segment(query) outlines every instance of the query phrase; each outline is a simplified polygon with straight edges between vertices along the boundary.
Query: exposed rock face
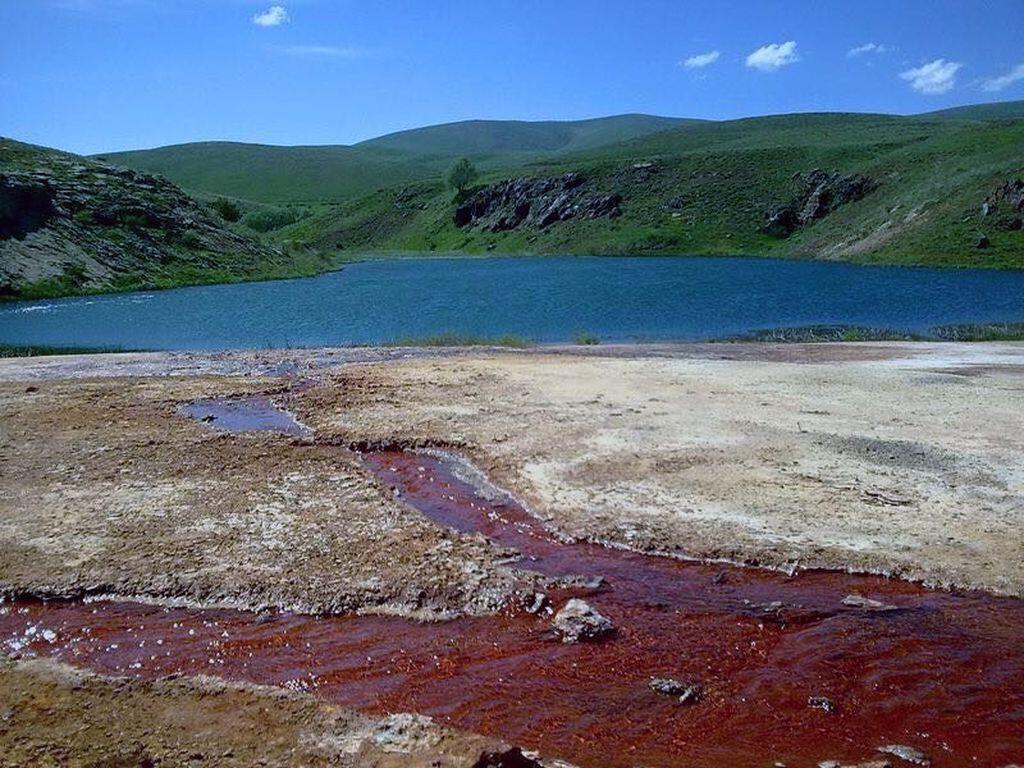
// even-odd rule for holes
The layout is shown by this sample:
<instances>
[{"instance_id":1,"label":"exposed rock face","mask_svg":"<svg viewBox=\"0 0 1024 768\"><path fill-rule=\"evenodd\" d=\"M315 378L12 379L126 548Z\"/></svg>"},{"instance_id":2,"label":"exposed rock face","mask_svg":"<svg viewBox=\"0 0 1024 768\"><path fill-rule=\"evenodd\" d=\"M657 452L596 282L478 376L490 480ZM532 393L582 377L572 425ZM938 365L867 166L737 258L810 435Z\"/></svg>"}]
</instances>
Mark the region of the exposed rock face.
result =
<instances>
[{"instance_id":1,"label":"exposed rock face","mask_svg":"<svg viewBox=\"0 0 1024 768\"><path fill-rule=\"evenodd\" d=\"M44 226L56 214L53 190L44 182L37 182L13 176L0 175L0 239L14 238L23 239L27 234Z\"/></svg>"},{"instance_id":2,"label":"exposed rock face","mask_svg":"<svg viewBox=\"0 0 1024 768\"><path fill-rule=\"evenodd\" d=\"M508 179L478 191L456 209L454 223L459 227L474 226L494 232L505 231L523 227L543 229L557 222L578 219L610 218L620 215L622 198L619 194L601 195L587 191L585 179L578 173L568 173L560 176L535 179Z\"/></svg>"},{"instance_id":3,"label":"exposed rock face","mask_svg":"<svg viewBox=\"0 0 1024 768\"><path fill-rule=\"evenodd\" d=\"M1024 227L1024 180L1016 179L1005 183L994 190L985 199L981 208L982 216L987 218L991 217L993 225L1000 229L1021 231Z\"/></svg>"},{"instance_id":4,"label":"exposed rock face","mask_svg":"<svg viewBox=\"0 0 1024 768\"><path fill-rule=\"evenodd\" d=\"M877 188L877 183L867 176L856 174L831 173L816 169L804 176L804 190L788 204L775 208L768 213L764 231L768 234L781 238L789 237L793 232L826 216L842 205L859 200Z\"/></svg>"},{"instance_id":5,"label":"exposed rock face","mask_svg":"<svg viewBox=\"0 0 1024 768\"><path fill-rule=\"evenodd\" d=\"M614 628L612 622L583 600L576 598L571 598L555 615L552 623L556 631L561 635L563 642L570 643L598 639L611 633Z\"/></svg>"},{"instance_id":6,"label":"exposed rock face","mask_svg":"<svg viewBox=\"0 0 1024 768\"><path fill-rule=\"evenodd\" d=\"M79 157L5 140L0 142L0 292L16 294L20 285L50 279L63 280L68 289L100 287L126 274L157 275L173 261L186 262L191 269L220 268L244 269L258 262L283 257L279 252L227 228L217 216L165 179L126 169L113 168Z\"/></svg>"}]
</instances>

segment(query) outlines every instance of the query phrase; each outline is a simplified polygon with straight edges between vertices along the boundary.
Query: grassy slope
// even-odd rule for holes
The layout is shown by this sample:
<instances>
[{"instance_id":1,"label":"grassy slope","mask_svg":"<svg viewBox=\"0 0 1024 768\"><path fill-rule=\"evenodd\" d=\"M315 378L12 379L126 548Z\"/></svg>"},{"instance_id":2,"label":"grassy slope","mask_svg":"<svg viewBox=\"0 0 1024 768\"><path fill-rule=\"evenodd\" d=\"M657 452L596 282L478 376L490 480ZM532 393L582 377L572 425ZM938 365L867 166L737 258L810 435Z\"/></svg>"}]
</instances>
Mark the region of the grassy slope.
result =
<instances>
[{"instance_id":1,"label":"grassy slope","mask_svg":"<svg viewBox=\"0 0 1024 768\"><path fill-rule=\"evenodd\" d=\"M851 114L804 114L690 125L617 144L488 173L482 183L513 175L543 175L575 170L583 172L594 190L624 194L623 214L619 219L566 222L541 231L494 233L457 229L451 222L453 203L440 181L424 182L402 191L384 189L284 229L282 235L321 246L355 250L449 251L524 253L660 253L789 255L895 263L1024 267L1024 238L1021 233L986 231L994 246L984 251L972 247L984 225L978 212L982 198L998 183L1024 174L1024 121L970 121L931 116L907 117ZM759 233L767 209L792 197L800 188L799 176L814 168L869 174L881 183L878 190L861 201L846 206L786 241L775 240ZM637 161L657 161L658 172L644 175L631 168Z\"/></svg>"},{"instance_id":2,"label":"grassy slope","mask_svg":"<svg viewBox=\"0 0 1024 768\"><path fill-rule=\"evenodd\" d=\"M361 143L359 147L388 148L420 153L453 156L488 156L498 153L551 153L581 151L670 129L685 124L698 123L702 121L637 114L615 116L577 121L495 121L479 120L451 123L397 132Z\"/></svg>"},{"instance_id":3,"label":"grassy slope","mask_svg":"<svg viewBox=\"0 0 1024 768\"><path fill-rule=\"evenodd\" d=\"M645 134L692 121L641 115L627 115L581 121L553 122L493 121L466 121L399 132L351 146L282 147L224 142L205 142L101 155L105 161L163 175L187 189L270 203L336 202L363 195L383 186L397 185L442 175L457 157L468 155L483 168L516 163L559 152L574 151Z\"/></svg>"},{"instance_id":4,"label":"grassy slope","mask_svg":"<svg viewBox=\"0 0 1024 768\"><path fill-rule=\"evenodd\" d=\"M1024 100L1010 101L995 102L957 107L926 113L921 117L933 117L974 120L1024 119Z\"/></svg>"},{"instance_id":5,"label":"grassy slope","mask_svg":"<svg viewBox=\"0 0 1024 768\"><path fill-rule=\"evenodd\" d=\"M16 179L32 173L59 192L62 210L25 236L0 238L0 295L5 299L33 299L82 294L149 289L317 274L338 264L344 256L305 250L283 251L245 228L227 223L202 202L194 200L168 183L146 178L122 178L102 164L74 154L0 138L0 175L10 174ZM109 209L109 200L117 200L124 209L111 221L96 221L96 207ZM168 227L174 216L183 223L179 228ZM38 273L47 262L54 262L33 279L23 275Z\"/></svg>"}]
</instances>

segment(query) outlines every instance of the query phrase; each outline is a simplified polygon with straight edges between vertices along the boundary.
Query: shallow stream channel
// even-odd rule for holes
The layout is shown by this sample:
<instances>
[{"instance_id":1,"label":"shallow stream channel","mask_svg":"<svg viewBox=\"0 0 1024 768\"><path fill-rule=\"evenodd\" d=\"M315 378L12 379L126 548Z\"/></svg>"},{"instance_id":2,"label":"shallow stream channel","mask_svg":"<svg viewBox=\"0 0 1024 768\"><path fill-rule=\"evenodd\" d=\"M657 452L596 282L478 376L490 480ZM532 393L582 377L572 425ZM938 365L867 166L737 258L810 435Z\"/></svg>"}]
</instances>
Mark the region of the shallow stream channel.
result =
<instances>
[{"instance_id":1,"label":"shallow stream channel","mask_svg":"<svg viewBox=\"0 0 1024 768\"><path fill-rule=\"evenodd\" d=\"M394 449L363 452L364 465L411 506L437 523L519 551L515 567L562 579L563 586L509 605L496 615L427 623L394 617L350 615L327 616L168 607L131 602L21 600L1 606L0 637L6 653L43 655L108 674L154 678L174 673L206 674L302 690L338 704L374 713L417 712L457 728L488 734L581 766L810 766L882 761L879 765L1004 766L1024 762L1024 600L946 591L877 576L805 570L790 574L752 567L691 562L576 541L554 534L509 495L495 488L466 460L451 453ZM266 398L192 403L185 412L222 430L268 429L310 438L309 431ZM588 641L568 643L553 630L552 617L571 598L580 598L612 622L614 631Z\"/></svg>"}]
</instances>

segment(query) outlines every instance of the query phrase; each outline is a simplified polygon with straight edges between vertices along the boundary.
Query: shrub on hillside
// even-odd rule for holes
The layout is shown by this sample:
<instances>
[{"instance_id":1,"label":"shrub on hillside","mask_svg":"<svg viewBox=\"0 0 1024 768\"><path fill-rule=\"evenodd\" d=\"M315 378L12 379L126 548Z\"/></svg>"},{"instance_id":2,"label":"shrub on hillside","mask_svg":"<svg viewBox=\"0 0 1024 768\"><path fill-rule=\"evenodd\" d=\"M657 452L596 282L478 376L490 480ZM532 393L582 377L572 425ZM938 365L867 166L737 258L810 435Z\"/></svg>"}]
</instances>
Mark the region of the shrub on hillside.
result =
<instances>
[{"instance_id":1,"label":"shrub on hillside","mask_svg":"<svg viewBox=\"0 0 1024 768\"><path fill-rule=\"evenodd\" d=\"M218 198L211 204L213 209L219 214L222 219L229 222L237 222L241 217L241 212L237 204L232 201L225 198Z\"/></svg>"},{"instance_id":2,"label":"shrub on hillside","mask_svg":"<svg viewBox=\"0 0 1024 768\"><path fill-rule=\"evenodd\" d=\"M242 221L244 225L255 231L264 233L279 229L299 221L309 215L307 210L300 208L266 208L253 211L245 215Z\"/></svg>"}]
</instances>

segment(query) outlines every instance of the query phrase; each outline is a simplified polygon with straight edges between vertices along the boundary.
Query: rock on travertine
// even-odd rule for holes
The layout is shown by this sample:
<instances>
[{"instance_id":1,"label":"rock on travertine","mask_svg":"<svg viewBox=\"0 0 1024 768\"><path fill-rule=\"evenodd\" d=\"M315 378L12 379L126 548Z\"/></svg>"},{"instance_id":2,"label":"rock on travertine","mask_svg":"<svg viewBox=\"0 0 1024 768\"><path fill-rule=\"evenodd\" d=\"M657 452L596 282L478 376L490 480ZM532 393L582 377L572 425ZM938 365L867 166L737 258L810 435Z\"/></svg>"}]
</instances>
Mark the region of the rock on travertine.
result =
<instances>
[{"instance_id":1,"label":"rock on travertine","mask_svg":"<svg viewBox=\"0 0 1024 768\"><path fill-rule=\"evenodd\" d=\"M570 643L601 638L611 633L614 628L612 622L583 600L576 598L572 598L557 612L552 622L555 629L562 637L563 642Z\"/></svg>"},{"instance_id":2,"label":"rock on travertine","mask_svg":"<svg viewBox=\"0 0 1024 768\"><path fill-rule=\"evenodd\" d=\"M388 716L374 736L374 741L385 751L389 752L408 753L416 749L434 746L440 739L431 717L410 713L397 713Z\"/></svg>"},{"instance_id":3,"label":"rock on travertine","mask_svg":"<svg viewBox=\"0 0 1024 768\"><path fill-rule=\"evenodd\" d=\"M665 695L677 697L680 704L690 704L698 702L703 694L703 686L697 682L684 682L670 678L651 678L649 686L654 692Z\"/></svg>"},{"instance_id":4,"label":"rock on travertine","mask_svg":"<svg viewBox=\"0 0 1024 768\"><path fill-rule=\"evenodd\" d=\"M768 212L764 232L775 237L786 238L798 229L826 216L842 205L859 200L877 188L877 182L866 176L858 174L829 173L816 168L804 177L804 190L788 204L777 207Z\"/></svg>"},{"instance_id":5,"label":"rock on travertine","mask_svg":"<svg viewBox=\"0 0 1024 768\"><path fill-rule=\"evenodd\" d=\"M883 746L878 748L878 751L884 754L888 754L910 763L923 766L930 766L930 760L923 752L913 747L897 744Z\"/></svg>"},{"instance_id":6,"label":"rock on travertine","mask_svg":"<svg viewBox=\"0 0 1024 768\"><path fill-rule=\"evenodd\" d=\"M841 602L844 606L863 609L873 611L889 611L898 610L898 606L881 602L876 600L864 597L858 594L849 594Z\"/></svg>"},{"instance_id":7,"label":"rock on travertine","mask_svg":"<svg viewBox=\"0 0 1024 768\"><path fill-rule=\"evenodd\" d=\"M475 226L494 232L506 231L522 227L543 229L557 222L575 219L592 219L619 216L622 197L617 193L604 195L588 191L585 186L585 180L579 173L567 173L560 176L534 179L518 178L504 180L478 191L456 209L453 222L459 227Z\"/></svg>"},{"instance_id":8,"label":"rock on travertine","mask_svg":"<svg viewBox=\"0 0 1024 768\"><path fill-rule=\"evenodd\" d=\"M826 697L818 696L812 696L808 698L808 706L816 709L820 709L828 713L835 711L836 706L833 700Z\"/></svg>"}]
</instances>

